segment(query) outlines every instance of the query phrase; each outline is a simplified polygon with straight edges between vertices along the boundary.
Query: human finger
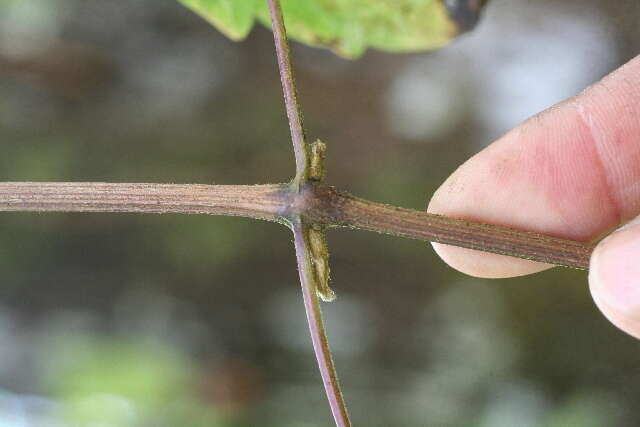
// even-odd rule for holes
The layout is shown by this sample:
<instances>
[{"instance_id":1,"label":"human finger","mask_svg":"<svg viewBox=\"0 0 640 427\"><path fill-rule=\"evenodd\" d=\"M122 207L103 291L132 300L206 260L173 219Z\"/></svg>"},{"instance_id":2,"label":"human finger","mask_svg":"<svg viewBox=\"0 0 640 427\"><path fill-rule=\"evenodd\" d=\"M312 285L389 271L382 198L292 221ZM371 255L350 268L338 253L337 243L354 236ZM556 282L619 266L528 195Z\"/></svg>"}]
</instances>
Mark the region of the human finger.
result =
<instances>
[{"instance_id":1,"label":"human finger","mask_svg":"<svg viewBox=\"0 0 640 427\"><path fill-rule=\"evenodd\" d=\"M590 265L589 280L591 293L596 304L606 317L620 329L640 339L640 216L633 221L609 236L596 247L592 256Z\"/></svg>"},{"instance_id":2,"label":"human finger","mask_svg":"<svg viewBox=\"0 0 640 427\"><path fill-rule=\"evenodd\" d=\"M435 193L428 206L429 212L502 225L583 241L592 240L626 220L640 213L640 74L640 56L631 61L582 93L530 119L473 157L456 170ZM434 243L437 253L454 268L471 275L483 277L507 277L532 273L551 267L545 264Z\"/></svg>"}]
</instances>

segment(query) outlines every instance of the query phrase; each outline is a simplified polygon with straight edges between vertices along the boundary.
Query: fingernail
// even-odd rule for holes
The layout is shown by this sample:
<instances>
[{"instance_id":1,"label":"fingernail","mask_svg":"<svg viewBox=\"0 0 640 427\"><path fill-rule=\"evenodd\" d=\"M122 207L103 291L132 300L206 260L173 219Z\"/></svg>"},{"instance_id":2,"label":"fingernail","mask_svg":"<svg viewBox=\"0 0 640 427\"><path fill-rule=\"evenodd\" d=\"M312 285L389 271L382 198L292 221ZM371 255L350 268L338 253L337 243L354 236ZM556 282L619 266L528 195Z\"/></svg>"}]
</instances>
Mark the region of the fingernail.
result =
<instances>
[{"instance_id":1,"label":"fingernail","mask_svg":"<svg viewBox=\"0 0 640 427\"><path fill-rule=\"evenodd\" d=\"M593 298L607 317L611 318L611 315L621 315L629 319L640 319L640 218L637 218L612 234L599 244L592 256L590 267L589 279L591 291ZM610 310L615 313L606 312Z\"/></svg>"}]
</instances>

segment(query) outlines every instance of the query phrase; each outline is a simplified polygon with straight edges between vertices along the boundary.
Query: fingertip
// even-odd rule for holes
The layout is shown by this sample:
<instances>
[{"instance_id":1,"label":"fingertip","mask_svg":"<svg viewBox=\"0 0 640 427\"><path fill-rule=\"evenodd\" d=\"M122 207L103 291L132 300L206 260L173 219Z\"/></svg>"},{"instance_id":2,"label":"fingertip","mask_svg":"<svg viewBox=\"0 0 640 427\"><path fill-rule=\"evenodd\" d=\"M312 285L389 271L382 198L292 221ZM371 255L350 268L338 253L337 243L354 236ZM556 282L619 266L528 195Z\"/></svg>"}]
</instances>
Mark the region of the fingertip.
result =
<instances>
[{"instance_id":1,"label":"fingertip","mask_svg":"<svg viewBox=\"0 0 640 427\"><path fill-rule=\"evenodd\" d=\"M505 225L527 229L529 224L544 221L535 219L537 214L543 219L543 212L536 209L543 204L536 201L530 202L531 206L527 207L527 201L518 202L508 193L525 194L532 193L519 189L512 192L507 189L499 192L495 189L500 186L496 183L496 176L492 171L496 162L504 165L510 161L510 156L499 153L495 155L491 147L472 158L452 174L433 195L427 207L427 212L471 220ZM526 275L542 271L552 267L552 265L502 255L437 243L432 243L434 250L448 265L461 272L471 276L485 278L505 278ZM536 198L527 196L530 201Z\"/></svg>"},{"instance_id":2,"label":"fingertip","mask_svg":"<svg viewBox=\"0 0 640 427\"><path fill-rule=\"evenodd\" d=\"M640 339L640 216L634 222L615 232L599 244L594 251L590 264L589 281L591 294L596 304L603 314L617 327L635 337Z\"/></svg>"},{"instance_id":3,"label":"fingertip","mask_svg":"<svg viewBox=\"0 0 640 427\"><path fill-rule=\"evenodd\" d=\"M436 243L432 243L434 250L448 265L457 270L468 275L476 277L494 279L521 276L531 274L545 270L553 266L547 264L501 255Z\"/></svg>"},{"instance_id":4,"label":"fingertip","mask_svg":"<svg viewBox=\"0 0 640 427\"><path fill-rule=\"evenodd\" d=\"M480 152L456 170L435 193L428 207L428 212L499 225L582 241L590 241L640 209L640 168L640 150L636 135L639 130L638 111L640 56L579 96L558 105L529 120ZM453 267L470 275L495 278L528 274L547 269L549 265L441 245L434 245L438 254ZM640 259L636 256L635 264L640 265Z\"/></svg>"}]
</instances>

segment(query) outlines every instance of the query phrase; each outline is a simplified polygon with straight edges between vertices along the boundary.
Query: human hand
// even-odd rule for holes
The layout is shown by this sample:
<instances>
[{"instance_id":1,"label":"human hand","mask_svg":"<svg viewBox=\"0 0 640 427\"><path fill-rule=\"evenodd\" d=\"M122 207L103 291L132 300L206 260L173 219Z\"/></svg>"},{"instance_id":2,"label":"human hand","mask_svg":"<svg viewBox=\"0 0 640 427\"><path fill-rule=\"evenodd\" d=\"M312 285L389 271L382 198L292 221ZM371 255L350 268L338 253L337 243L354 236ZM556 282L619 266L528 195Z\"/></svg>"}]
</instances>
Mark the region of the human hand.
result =
<instances>
[{"instance_id":1,"label":"human hand","mask_svg":"<svg viewBox=\"0 0 640 427\"><path fill-rule=\"evenodd\" d=\"M528 120L460 166L435 193L427 208L429 212L502 225L583 241L590 241L621 225L627 223L597 245L590 262L589 283L594 301L608 319L627 333L640 339L640 206L640 55L582 93ZM438 244L434 244L435 251L451 266L473 276L494 278L524 275L548 269L550 265L467 249Z\"/></svg>"}]
</instances>

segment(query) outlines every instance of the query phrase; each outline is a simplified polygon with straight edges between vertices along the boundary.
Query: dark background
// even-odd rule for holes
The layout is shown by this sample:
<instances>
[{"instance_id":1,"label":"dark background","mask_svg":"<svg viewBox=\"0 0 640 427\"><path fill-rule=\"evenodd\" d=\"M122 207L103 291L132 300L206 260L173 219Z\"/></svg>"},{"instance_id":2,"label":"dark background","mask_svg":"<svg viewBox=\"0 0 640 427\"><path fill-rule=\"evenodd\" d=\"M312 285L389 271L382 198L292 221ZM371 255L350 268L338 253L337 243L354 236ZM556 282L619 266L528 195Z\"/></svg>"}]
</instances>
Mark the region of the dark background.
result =
<instances>
[{"instance_id":1,"label":"dark background","mask_svg":"<svg viewBox=\"0 0 640 427\"><path fill-rule=\"evenodd\" d=\"M290 233L279 225L238 218L174 215L1 213L0 218L0 426L327 426L332 423L306 329ZM244 43L232 43L176 1L6 0L0 4L0 181L92 181L244 184L288 181L294 168L270 32L258 26ZM623 426L640 424L640 345L605 321L590 299L585 272L557 269L525 278L491 281L467 277L445 266L426 243L340 229L329 234L335 303L323 305L336 361L355 426ZM524 119L577 92L636 55L640 47L640 2L493 0L477 30L438 52L402 55L370 52L358 61L346 61L329 52L294 44L293 55L309 136L328 143L328 182L365 198L423 210L431 194L460 163Z\"/></svg>"}]
</instances>

